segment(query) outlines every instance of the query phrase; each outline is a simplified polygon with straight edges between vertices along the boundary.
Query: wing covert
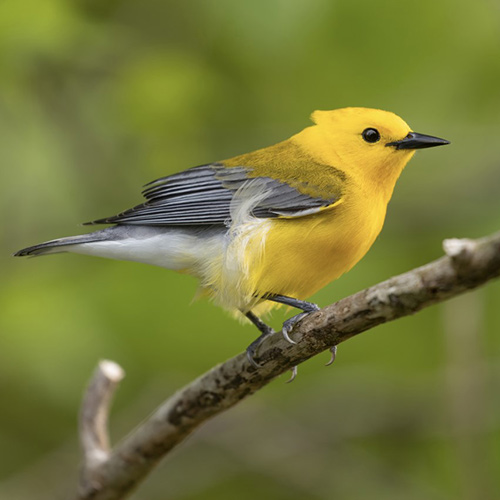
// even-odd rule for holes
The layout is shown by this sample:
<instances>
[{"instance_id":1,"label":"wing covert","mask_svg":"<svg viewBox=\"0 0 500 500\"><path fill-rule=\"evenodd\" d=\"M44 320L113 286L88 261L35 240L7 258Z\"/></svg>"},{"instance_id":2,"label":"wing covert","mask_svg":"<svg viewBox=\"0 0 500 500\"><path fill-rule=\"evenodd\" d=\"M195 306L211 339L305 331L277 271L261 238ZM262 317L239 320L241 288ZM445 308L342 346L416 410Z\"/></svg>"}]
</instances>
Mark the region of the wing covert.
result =
<instances>
[{"instance_id":1,"label":"wing covert","mask_svg":"<svg viewBox=\"0 0 500 500\"><path fill-rule=\"evenodd\" d=\"M86 224L133 224L165 226L176 225L196 225L231 224L231 205L237 193L240 198L245 196L245 187L252 183L253 192L257 191L265 193L251 211L254 216L260 218L297 217L313 213L338 201L341 193L333 193L326 198L310 196L284 182L268 177L252 177L252 168L243 166L226 167L221 162L194 167L185 171L155 180L146 185L142 193L147 201L113 216L93 221Z\"/></svg>"}]
</instances>

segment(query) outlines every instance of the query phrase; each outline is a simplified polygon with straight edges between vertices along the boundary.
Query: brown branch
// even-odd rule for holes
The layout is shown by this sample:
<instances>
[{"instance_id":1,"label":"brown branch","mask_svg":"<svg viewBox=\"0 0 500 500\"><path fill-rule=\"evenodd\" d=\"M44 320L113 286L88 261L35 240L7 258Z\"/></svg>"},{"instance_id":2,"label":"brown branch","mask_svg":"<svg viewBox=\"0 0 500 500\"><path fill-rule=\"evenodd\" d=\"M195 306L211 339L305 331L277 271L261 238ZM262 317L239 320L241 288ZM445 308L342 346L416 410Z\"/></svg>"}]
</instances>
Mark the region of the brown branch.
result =
<instances>
[{"instance_id":1,"label":"brown branch","mask_svg":"<svg viewBox=\"0 0 500 500\"><path fill-rule=\"evenodd\" d=\"M255 392L283 373L315 355L375 326L416 312L424 308L475 288L500 275L500 233L478 240L446 240L443 245L447 256L359 292L306 317L292 332L297 344L290 344L279 335L274 335L262 344L258 360L263 366L257 369L250 365L243 353L215 367L179 391L167 400L145 421L120 443L98 467L99 483L81 483L77 499L113 500L125 498L153 468L163 456L181 442L206 420L224 411Z\"/></svg>"},{"instance_id":2,"label":"brown branch","mask_svg":"<svg viewBox=\"0 0 500 500\"><path fill-rule=\"evenodd\" d=\"M108 433L108 418L111 399L119 383L125 375L123 369L112 361L103 360L99 362L83 398L79 421L79 427L80 441L84 457L80 475L80 490L82 495L86 495L90 491L100 491L107 478L101 479L101 465L109 460L111 452Z\"/></svg>"}]
</instances>

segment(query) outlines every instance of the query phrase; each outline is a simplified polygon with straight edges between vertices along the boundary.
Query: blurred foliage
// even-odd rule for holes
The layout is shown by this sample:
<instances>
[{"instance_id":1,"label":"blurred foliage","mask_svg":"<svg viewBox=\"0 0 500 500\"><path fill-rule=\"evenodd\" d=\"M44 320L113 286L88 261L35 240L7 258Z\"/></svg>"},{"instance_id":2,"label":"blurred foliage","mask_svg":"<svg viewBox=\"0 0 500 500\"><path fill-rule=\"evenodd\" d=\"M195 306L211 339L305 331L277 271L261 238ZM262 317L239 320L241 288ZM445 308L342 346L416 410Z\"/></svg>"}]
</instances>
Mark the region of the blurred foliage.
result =
<instances>
[{"instance_id":1,"label":"blurred foliage","mask_svg":"<svg viewBox=\"0 0 500 500\"><path fill-rule=\"evenodd\" d=\"M417 154L398 184L382 234L366 258L355 269L314 297L322 305L440 256L444 237L478 237L498 229L500 221L498 136L500 132L500 8L498 2L450 0L410 3L316 0L192 1L141 0L3 0L0 4L0 212L1 216L0 347L0 499L59 498L72 489L79 457L76 439L76 415L82 390L98 359L110 357L124 366L128 375L117 397L113 417L113 436L121 437L167 395L213 365L241 351L257 334L251 326L242 326L205 301L190 302L197 286L193 279L148 266L65 255L27 261L9 257L16 249L51 238L80 232L77 223L117 212L141 200L138 187L154 178L277 142L306 126L311 111L354 105L388 109L401 115L417 131L449 138L453 146ZM170 458L134 498L165 499L255 498L492 499L500 497L500 409L498 390L500 383L500 284L494 283L477 292L377 329L341 346L336 364L327 370L319 357L300 367L298 380L287 386L280 380L201 430ZM284 314L276 313L272 321L279 324Z\"/></svg>"}]
</instances>

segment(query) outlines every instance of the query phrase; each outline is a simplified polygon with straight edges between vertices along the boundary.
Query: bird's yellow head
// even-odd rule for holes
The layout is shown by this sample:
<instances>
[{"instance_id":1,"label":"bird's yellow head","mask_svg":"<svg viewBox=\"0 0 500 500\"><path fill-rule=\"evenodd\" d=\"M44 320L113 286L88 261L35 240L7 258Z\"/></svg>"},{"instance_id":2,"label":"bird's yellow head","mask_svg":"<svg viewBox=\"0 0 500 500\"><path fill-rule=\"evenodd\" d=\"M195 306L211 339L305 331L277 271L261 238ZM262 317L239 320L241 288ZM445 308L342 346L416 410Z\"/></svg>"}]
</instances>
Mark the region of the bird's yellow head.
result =
<instances>
[{"instance_id":1,"label":"bird's yellow head","mask_svg":"<svg viewBox=\"0 0 500 500\"><path fill-rule=\"evenodd\" d=\"M446 140L413 132L407 123L397 115L383 110L351 107L330 111L315 111L311 116L316 125L306 129L293 137L297 143L318 161L344 171L348 174L386 186L394 184L405 166L417 149L449 144Z\"/></svg>"}]
</instances>

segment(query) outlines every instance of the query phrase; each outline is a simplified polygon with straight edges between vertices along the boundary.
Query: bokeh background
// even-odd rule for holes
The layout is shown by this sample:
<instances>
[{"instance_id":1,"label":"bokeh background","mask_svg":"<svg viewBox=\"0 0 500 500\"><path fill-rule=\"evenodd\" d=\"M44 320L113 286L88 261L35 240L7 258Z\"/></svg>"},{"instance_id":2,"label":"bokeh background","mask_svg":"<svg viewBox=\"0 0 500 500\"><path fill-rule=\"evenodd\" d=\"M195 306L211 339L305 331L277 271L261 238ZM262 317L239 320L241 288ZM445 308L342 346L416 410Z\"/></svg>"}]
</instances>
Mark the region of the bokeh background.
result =
<instances>
[{"instance_id":1,"label":"bokeh background","mask_svg":"<svg viewBox=\"0 0 500 500\"><path fill-rule=\"evenodd\" d=\"M207 302L191 300L197 287L194 279L157 268L74 255L61 255L29 260L10 257L15 250L50 238L81 233L80 222L110 215L141 201L140 186L154 178L278 142L308 125L311 111L356 105L391 110L401 115L416 131L448 138L453 145L418 153L398 183L383 232L365 259L350 273L318 293L314 300L323 305L440 256L445 237L481 237L500 228L500 4L495 0L425 0L415 3L349 0L195 0L180 2L161 0L1 0L0 5L0 402L0 499L63 499L73 490L79 458L75 421L83 389L99 358L117 360L127 371L112 412L112 439L123 436L168 395L214 365L242 351L256 335L254 327L241 325ZM326 353L300 366L298 379L288 386L282 378L200 430L160 466L133 499L245 499L495 499L500 497L500 286L497 282L457 299L373 330L341 345L335 366L324 368ZM285 317L278 311L272 319L277 326Z\"/></svg>"}]
</instances>

